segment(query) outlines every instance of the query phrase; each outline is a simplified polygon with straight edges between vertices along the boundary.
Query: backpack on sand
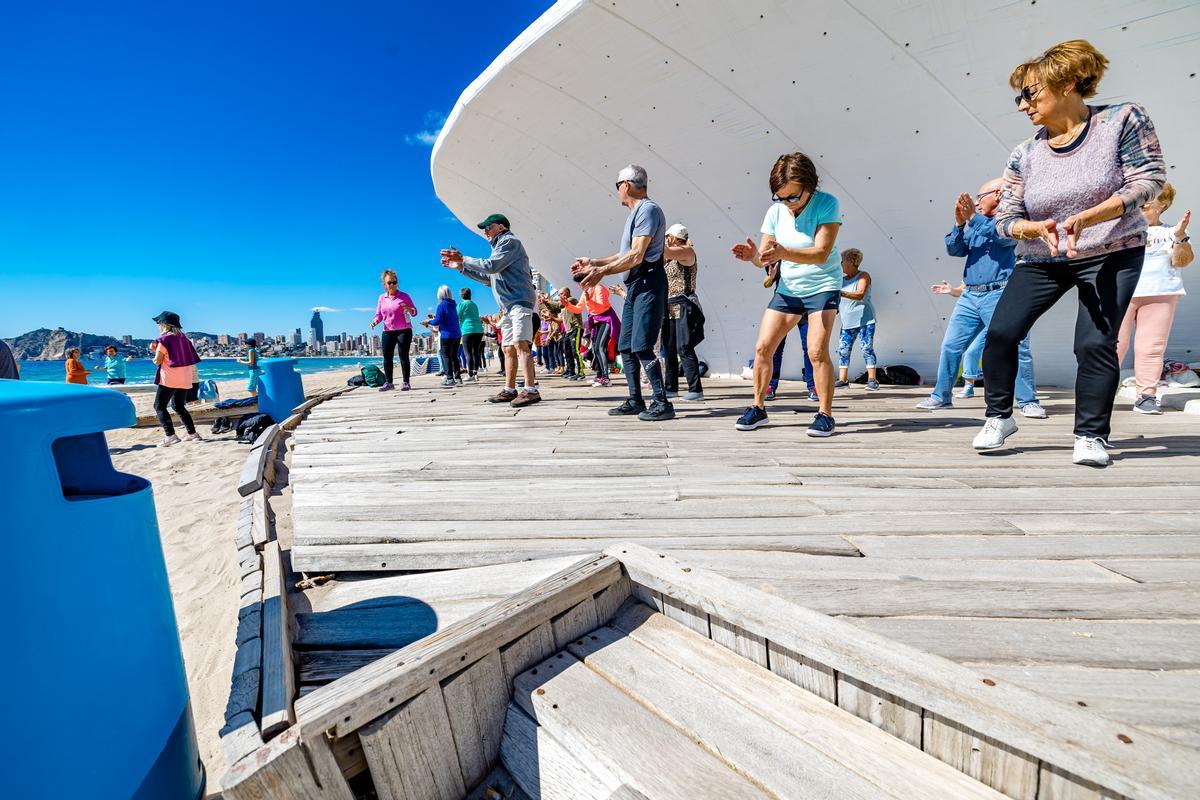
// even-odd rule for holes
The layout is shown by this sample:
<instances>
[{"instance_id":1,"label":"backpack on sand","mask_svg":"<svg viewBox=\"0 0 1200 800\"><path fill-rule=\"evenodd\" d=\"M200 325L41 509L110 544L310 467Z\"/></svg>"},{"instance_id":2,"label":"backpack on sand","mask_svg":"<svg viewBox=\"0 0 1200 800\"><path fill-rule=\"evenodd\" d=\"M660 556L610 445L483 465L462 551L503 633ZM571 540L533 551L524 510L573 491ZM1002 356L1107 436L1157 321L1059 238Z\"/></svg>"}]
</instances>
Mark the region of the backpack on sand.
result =
<instances>
[{"instance_id":1,"label":"backpack on sand","mask_svg":"<svg viewBox=\"0 0 1200 800\"><path fill-rule=\"evenodd\" d=\"M378 387L383 386L386 382L386 378L383 372L377 367L373 365L367 365L361 368L361 373L366 385L372 387Z\"/></svg>"}]
</instances>

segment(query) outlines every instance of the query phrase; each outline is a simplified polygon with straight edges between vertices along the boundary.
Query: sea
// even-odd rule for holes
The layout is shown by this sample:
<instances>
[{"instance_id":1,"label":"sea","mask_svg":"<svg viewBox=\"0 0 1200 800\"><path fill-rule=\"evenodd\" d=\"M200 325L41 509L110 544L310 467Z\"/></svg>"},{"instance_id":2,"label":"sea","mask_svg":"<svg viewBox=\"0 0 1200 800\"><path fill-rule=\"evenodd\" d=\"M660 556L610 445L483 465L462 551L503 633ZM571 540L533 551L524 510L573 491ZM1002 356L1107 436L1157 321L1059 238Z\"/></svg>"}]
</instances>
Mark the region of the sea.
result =
<instances>
[{"instance_id":1,"label":"sea","mask_svg":"<svg viewBox=\"0 0 1200 800\"><path fill-rule=\"evenodd\" d=\"M302 374L308 374L349 369L370 363L380 363L380 359L366 356L351 357L300 357L295 359L298 371ZM247 377L247 367L233 358L206 358L199 363L198 370L200 379L227 380ZM63 382L65 378L65 361L20 360L21 379L30 381ZM127 362L127 384L152 384L155 373L155 367L149 358ZM89 378L90 383L104 384L106 376L102 368L90 359L84 359L84 367L93 371Z\"/></svg>"}]
</instances>

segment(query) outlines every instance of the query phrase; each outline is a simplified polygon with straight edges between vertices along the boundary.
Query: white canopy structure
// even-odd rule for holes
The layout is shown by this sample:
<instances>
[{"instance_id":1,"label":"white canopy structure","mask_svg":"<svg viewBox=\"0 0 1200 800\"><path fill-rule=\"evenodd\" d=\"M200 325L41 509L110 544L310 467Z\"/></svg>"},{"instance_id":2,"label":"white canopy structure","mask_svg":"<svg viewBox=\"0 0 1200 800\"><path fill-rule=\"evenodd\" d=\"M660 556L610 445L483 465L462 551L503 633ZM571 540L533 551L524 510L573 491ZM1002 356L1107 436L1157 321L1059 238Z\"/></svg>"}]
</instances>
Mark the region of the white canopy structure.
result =
<instances>
[{"instance_id":1,"label":"white canopy structure","mask_svg":"<svg viewBox=\"0 0 1200 800\"><path fill-rule=\"evenodd\" d=\"M643 164L650 174L650 195L691 231L700 259L699 295L708 319L707 338L699 351L715 373L737 373L752 355L758 322L768 297L759 272L729 255L731 244L757 234L769 202L768 171L779 154L801 149L816 161L824 188L840 198L844 218L838 246L863 250L879 319L875 345L882 363L907 363L931 381L952 298L931 294L931 283L961 280L962 260L948 257L943 244L955 197L1000 174L1012 147L1033 132L1025 116L1015 111L1007 79L1012 67L1058 41L1087 37L1112 61L1095 103L1134 100L1145 105L1157 127L1179 199L1166 217L1173 223L1200 195L1196 135L1200 125L1200 5L1172 0L1070 0L1007 2L911 0L564 0L555 4L500 55L462 94L433 149L432 170L438 196L469 229L490 212L505 212L540 272L564 286L573 257L615 253L626 212L615 199L615 175L627 163ZM1033 331L1038 381L1068 386L1073 380L1072 336L1076 303L1062 301ZM1194 295L1181 303L1167 354L1194 360L1200 346L1199 281L1188 279ZM785 374L798 374L799 346L788 348Z\"/></svg>"}]
</instances>

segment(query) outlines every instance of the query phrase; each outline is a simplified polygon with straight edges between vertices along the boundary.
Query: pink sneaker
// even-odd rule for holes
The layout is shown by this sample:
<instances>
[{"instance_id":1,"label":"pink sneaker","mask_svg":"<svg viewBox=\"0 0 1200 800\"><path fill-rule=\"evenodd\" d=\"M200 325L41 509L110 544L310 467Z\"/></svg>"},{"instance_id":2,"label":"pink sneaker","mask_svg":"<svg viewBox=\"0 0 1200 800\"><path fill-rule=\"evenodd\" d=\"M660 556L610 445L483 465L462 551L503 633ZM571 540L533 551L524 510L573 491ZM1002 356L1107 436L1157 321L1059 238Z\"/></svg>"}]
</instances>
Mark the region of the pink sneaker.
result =
<instances>
[{"instance_id":1,"label":"pink sneaker","mask_svg":"<svg viewBox=\"0 0 1200 800\"><path fill-rule=\"evenodd\" d=\"M386 383L380 387L379 390L381 392L391 391L395 389L394 384L390 383Z\"/></svg>"},{"instance_id":2,"label":"pink sneaker","mask_svg":"<svg viewBox=\"0 0 1200 800\"><path fill-rule=\"evenodd\" d=\"M411 388L410 384L407 382L403 382L401 387L401 391L409 391Z\"/></svg>"}]
</instances>

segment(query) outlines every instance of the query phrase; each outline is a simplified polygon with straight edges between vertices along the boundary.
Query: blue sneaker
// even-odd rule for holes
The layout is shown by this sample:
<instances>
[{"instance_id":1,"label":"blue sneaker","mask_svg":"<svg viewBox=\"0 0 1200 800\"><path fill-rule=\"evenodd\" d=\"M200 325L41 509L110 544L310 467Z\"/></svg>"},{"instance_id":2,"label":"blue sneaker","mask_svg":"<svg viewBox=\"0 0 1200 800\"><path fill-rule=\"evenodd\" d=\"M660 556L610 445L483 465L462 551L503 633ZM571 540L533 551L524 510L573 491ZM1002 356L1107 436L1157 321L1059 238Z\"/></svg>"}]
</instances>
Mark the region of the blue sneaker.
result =
<instances>
[{"instance_id":1,"label":"blue sneaker","mask_svg":"<svg viewBox=\"0 0 1200 800\"><path fill-rule=\"evenodd\" d=\"M819 397L815 390L810 390L808 396L809 402L819 402Z\"/></svg>"},{"instance_id":2,"label":"blue sneaker","mask_svg":"<svg viewBox=\"0 0 1200 800\"><path fill-rule=\"evenodd\" d=\"M808 436L819 437L828 437L833 434L835 427L835 421L831 416L818 412L815 417L812 423L806 432Z\"/></svg>"},{"instance_id":3,"label":"blue sneaker","mask_svg":"<svg viewBox=\"0 0 1200 800\"><path fill-rule=\"evenodd\" d=\"M756 406L749 406L735 424L735 428L740 431L749 431L754 430L768 423L768 416L764 410Z\"/></svg>"},{"instance_id":4,"label":"blue sneaker","mask_svg":"<svg viewBox=\"0 0 1200 800\"><path fill-rule=\"evenodd\" d=\"M766 401L774 401L776 398L776 386L769 386L768 391L763 399Z\"/></svg>"}]
</instances>

